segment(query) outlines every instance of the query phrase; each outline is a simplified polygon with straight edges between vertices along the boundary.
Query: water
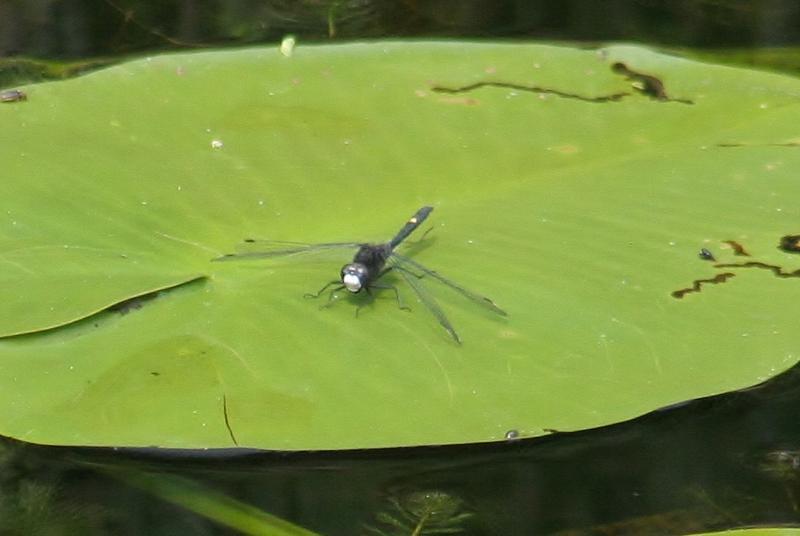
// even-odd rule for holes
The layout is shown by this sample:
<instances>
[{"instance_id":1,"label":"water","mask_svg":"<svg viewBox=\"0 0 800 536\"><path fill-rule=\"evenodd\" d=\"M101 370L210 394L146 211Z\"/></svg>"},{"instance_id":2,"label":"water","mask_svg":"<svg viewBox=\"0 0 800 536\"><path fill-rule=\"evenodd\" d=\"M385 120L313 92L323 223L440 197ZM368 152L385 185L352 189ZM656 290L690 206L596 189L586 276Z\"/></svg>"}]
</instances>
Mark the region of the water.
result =
<instances>
[{"instance_id":1,"label":"water","mask_svg":"<svg viewBox=\"0 0 800 536\"><path fill-rule=\"evenodd\" d=\"M800 525L800 428L796 425L800 388L800 371L791 370L755 389L695 401L602 429L498 444L367 451L286 454L243 451L182 451L73 449L29 446L6 439L0 447L0 534L238 534L248 525L252 534L269 534L269 524L247 505L325 535L425 533L423 529L461 529L465 535L568 534L677 534L749 525ZM409 2L335 1L229 1L221 5L189 1L178 3L31 0L23 3L0 2L0 86L71 75L145 51L178 50L277 41L288 32L297 34L301 42L400 36L430 36L573 40L625 40L674 47L738 48L731 61L748 63L765 58L780 66L780 54L766 54L766 47L796 43L800 37L800 9L795 1L753 2L615 2L611 4L512 0ZM55 65L40 60L55 58L64 61Z\"/></svg>"}]
</instances>

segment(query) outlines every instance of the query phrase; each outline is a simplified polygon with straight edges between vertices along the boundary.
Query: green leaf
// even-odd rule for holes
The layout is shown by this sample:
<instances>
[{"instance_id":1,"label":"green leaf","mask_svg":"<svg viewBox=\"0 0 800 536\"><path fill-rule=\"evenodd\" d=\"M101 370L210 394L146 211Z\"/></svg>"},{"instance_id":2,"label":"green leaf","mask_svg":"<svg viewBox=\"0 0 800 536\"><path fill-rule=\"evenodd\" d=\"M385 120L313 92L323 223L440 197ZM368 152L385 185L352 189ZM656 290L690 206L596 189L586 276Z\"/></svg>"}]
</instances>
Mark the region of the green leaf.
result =
<instances>
[{"instance_id":1,"label":"green leaf","mask_svg":"<svg viewBox=\"0 0 800 536\"><path fill-rule=\"evenodd\" d=\"M296 46L290 58L271 48L159 56L126 63L81 78L23 88L29 100L0 104L3 212L0 221L0 405L0 434L48 444L335 449L494 441L512 430L525 437L619 422L672 403L754 385L797 363L795 323L800 255L776 248L783 235L798 234L798 79L683 60L634 47L612 47L598 51L538 45L380 42L334 46ZM374 303L362 295L344 296L329 308L303 296L337 277L353 250L225 263L209 262L249 237L302 242L385 241L421 206L431 204L433 232L400 250L418 262L499 304L508 318L477 305L428 276L417 282L431 292L463 344L457 345L398 274L385 276L412 310L399 309L392 290L377 290ZM697 257L701 247L713 253L722 268ZM742 245L752 256L741 258L727 241ZM131 310L129 298L151 297ZM673 291L700 288L675 299Z\"/></svg>"}]
</instances>

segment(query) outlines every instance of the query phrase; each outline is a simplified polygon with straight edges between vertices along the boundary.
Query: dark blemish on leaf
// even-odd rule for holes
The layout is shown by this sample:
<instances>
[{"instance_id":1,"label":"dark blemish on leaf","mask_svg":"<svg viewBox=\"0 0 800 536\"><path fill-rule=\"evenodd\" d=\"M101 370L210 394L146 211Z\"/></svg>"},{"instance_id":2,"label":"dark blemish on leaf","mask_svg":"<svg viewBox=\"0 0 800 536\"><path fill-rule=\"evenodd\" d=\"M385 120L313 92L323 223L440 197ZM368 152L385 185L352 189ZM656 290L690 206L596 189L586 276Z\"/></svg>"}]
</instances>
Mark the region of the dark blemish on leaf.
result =
<instances>
[{"instance_id":1,"label":"dark blemish on leaf","mask_svg":"<svg viewBox=\"0 0 800 536\"><path fill-rule=\"evenodd\" d=\"M110 312L115 312L121 315L125 315L132 311L141 309L145 303L156 298L162 291L160 291L131 298L110 306L107 310Z\"/></svg>"},{"instance_id":2,"label":"dark blemish on leaf","mask_svg":"<svg viewBox=\"0 0 800 536\"><path fill-rule=\"evenodd\" d=\"M121 315L125 315L135 310L139 310L147 303L157 298L164 296L177 289L195 282L204 280L206 278L201 276L195 279L178 284L174 286L161 289L130 298L109 306L106 311L119 313Z\"/></svg>"},{"instance_id":3,"label":"dark blemish on leaf","mask_svg":"<svg viewBox=\"0 0 800 536\"><path fill-rule=\"evenodd\" d=\"M623 75L633 83L633 87L639 92L655 100L662 102L676 102L684 104L694 104L692 100L670 98L667 93L663 82L658 78L654 76L635 71L627 67L624 63L616 62L610 67L614 73Z\"/></svg>"},{"instance_id":4,"label":"dark blemish on leaf","mask_svg":"<svg viewBox=\"0 0 800 536\"><path fill-rule=\"evenodd\" d=\"M670 294L677 299L682 299L687 294L701 291L703 283L714 284L719 284L725 282L736 275L732 273L726 272L718 275L710 279L699 279L692 282L692 287L682 289L674 291ZM715 267L720 267L720 265L715 265Z\"/></svg>"},{"instance_id":5,"label":"dark blemish on leaf","mask_svg":"<svg viewBox=\"0 0 800 536\"><path fill-rule=\"evenodd\" d=\"M25 101L27 100L27 95L23 91L14 89L6 90L0 92L0 101L5 103Z\"/></svg>"},{"instance_id":6,"label":"dark blemish on leaf","mask_svg":"<svg viewBox=\"0 0 800 536\"><path fill-rule=\"evenodd\" d=\"M751 256L744 248L741 244L734 240L726 240L721 242L730 245L733 250L735 255L740 256Z\"/></svg>"},{"instance_id":7,"label":"dark blemish on leaf","mask_svg":"<svg viewBox=\"0 0 800 536\"><path fill-rule=\"evenodd\" d=\"M786 252L793 253L800 253L800 235L788 235L781 237L780 242L778 248Z\"/></svg>"},{"instance_id":8,"label":"dark blemish on leaf","mask_svg":"<svg viewBox=\"0 0 800 536\"><path fill-rule=\"evenodd\" d=\"M160 373L155 371L151 371L150 374L154 376L160 376Z\"/></svg>"},{"instance_id":9,"label":"dark blemish on leaf","mask_svg":"<svg viewBox=\"0 0 800 536\"><path fill-rule=\"evenodd\" d=\"M552 434L557 434L561 433L560 431L555 429L549 428L543 428L542 430L545 432Z\"/></svg>"},{"instance_id":10,"label":"dark blemish on leaf","mask_svg":"<svg viewBox=\"0 0 800 536\"><path fill-rule=\"evenodd\" d=\"M714 261L716 260L712 252L705 248L701 248L699 255L698 255L700 259L708 261Z\"/></svg>"},{"instance_id":11,"label":"dark blemish on leaf","mask_svg":"<svg viewBox=\"0 0 800 536\"><path fill-rule=\"evenodd\" d=\"M505 435L505 439L508 441L514 441L519 439L520 435L519 431L515 429L510 429L512 430L507 431Z\"/></svg>"},{"instance_id":12,"label":"dark blemish on leaf","mask_svg":"<svg viewBox=\"0 0 800 536\"><path fill-rule=\"evenodd\" d=\"M194 283L205 280L205 275L188 281L186 281L173 286L160 289L147 293L129 298L107 307L105 311L114 313L118 313L123 316L133 311L141 309L148 303L158 298L164 297L176 290Z\"/></svg>"},{"instance_id":13,"label":"dark blemish on leaf","mask_svg":"<svg viewBox=\"0 0 800 536\"><path fill-rule=\"evenodd\" d=\"M617 62L611 66L612 72L625 76L627 80L636 83L635 89L640 92L656 100L663 101L669 101L663 82L659 79L653 76L637 72L630 69L623 63Z\"/></svg>"},{"instance_id":14,"label":"dark blemish on leaf","mask_svg":"<svg viewBox=\"0 0 800 536\"><path fill-rule=\"evenodd\" d=\"M256 242L256 240L252 238L245 238L243 241L247 243L252 243Z\"/></svg>"},{"instance_id":15,"label":"dark blemish on leaf","mask_svg":"<svg viewBox=\"0 0 800 536\"><path fill-rule=\"evenodd\" d=\"M757 268L772 271L775 276L781 278L791 278L800 277L800 269L789 272L786 272L779 266L756 261L752 261L738 264L734 263L717 264L713 266L717 268Z\"/></svg>"},{"instance_id":16,"label":"dark blemish on leaf","mask_svg":"<svg viewBox=\"0 0 800 536\"><path fill-rule=\"evenodd\" d=\"M800 142L796 141L789 141L791 142L769 143L759 143L737 142L729 142L717 143L715 147L728 148L753 147L796 147L800 146Z\"/></svg>"},{"instance_id":17,"label":"dark blemish on leaf","mask_svg":"<svg viewBox=\"0 0 800 536\"><path fill-rule=\"evenodd\" d=\"M224 421L230 437L234 444L234 445L239 446L238 442L232 430L229 419L227 405L227 401L226 396L227 395L223 394L223 411Z\"/></svg>"},{"instance_id":18,"label":"dark blemish on leaf","mask_svg":"<svg viewBox=\"0 0 800 536\"><path fill-rule=\"evenodd\" d=\"M467 93L485 87L496 87L546 95L553 95L564 98L579 100L585 102L594 103L613 102L621 100L622 98L631 95L628 93L617 93L605 96L595 97L588 97L576 94L569 93L553 89L535 86L530 86L505 82L488 81L474 83L469 85L453 88L441 86L433 86L431 90L438 93L451 94Z\"/></svg>"}]
</instances>

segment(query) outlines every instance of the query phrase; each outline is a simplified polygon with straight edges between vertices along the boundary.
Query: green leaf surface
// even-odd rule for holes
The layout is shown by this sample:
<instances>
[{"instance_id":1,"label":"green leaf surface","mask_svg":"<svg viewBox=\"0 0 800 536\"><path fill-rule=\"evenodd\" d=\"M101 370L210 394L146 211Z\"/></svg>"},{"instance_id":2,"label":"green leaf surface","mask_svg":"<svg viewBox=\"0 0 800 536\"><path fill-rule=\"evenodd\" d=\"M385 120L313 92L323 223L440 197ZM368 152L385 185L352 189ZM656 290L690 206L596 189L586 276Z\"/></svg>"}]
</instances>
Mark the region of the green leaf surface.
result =
<instances>
[{"instance_id":1,"label":"green leaf surface","mask_svg":"<svg viewBox=\"0 0 800 536\"><path fill-rule=\"evenodd\" d=\"M617 422L672 403L754 385L797 363L795 323L800 256L777 248L781 236L800 233L797 204L800 82L792 78L683 60L635 47L617 46L597 51L534 45L454 43L380 43L297 47L289 58L274 48L168 55L134 61L74 79L24 88L28 101L0 104L3 212L0 221L0 401L0 434L48 444L339 449L502 440L511 429L526 437ZM392 290L378 290L373 303L364 295L344 296L329 308L303 296L336 277L353 250L217 264L210 259L233 251L246 237L303 242L387 241L420 206L431 204L433 233L413 235L400 252L501 305L508 318L482 308L428 277L419 281L435 298L464 344L456 345L400 275L386 275L412 310L399 310ZM166 288L128 314L100 309ZM697 257L701 247L714 254L721 267ZM752 256L742 258L727 241L735 241ZM678 300L672 292L698 286Z\"/></svg>"}]
</instances>

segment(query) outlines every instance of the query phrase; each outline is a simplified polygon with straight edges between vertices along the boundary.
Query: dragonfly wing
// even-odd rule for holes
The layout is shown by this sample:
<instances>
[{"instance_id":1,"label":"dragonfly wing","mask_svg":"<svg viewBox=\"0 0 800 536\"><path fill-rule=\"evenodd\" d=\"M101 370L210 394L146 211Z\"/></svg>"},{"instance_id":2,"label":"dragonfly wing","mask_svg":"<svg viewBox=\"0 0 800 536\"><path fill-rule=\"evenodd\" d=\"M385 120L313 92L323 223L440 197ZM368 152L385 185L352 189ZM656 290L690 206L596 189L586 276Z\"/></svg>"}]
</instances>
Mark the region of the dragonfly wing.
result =
<instances>
[{"instance_id":1,"label":"dragonfly wing","mask_svg":"<svg viewBox=\"0 0 800 536\"><path fill-rule=\"evenodd\" d=\"M430 294L424 288L420 280L412 273L400 266L395 266L395 268L408 283L415 292L421 301L435 317L440 324L451 336L458 344L462 344L460 338L442 310L438 304Z\"/></svg>"},{"instance_id":2,"label":"dragonfly wing","mask_svg":"<svg viewBox=\"0 0 800 536\"><path fill-rule=\"evenodd\" d=\"M362 244L351 242L310 244L306 243L262 240L248 240L246 242L246 247L253 250L229 254L212 259L214 262L241 260L250 260L313 253L334 249L357 248Z\"/></svg>"},{"instance_id":3,"label":"dragonfly wing","mask_svg":"<svg viewBox=\"0 0 800 536\"><path fill-rule=\"evenodd\" d=\"M354 242L312 243L293 241L275 240L265 239L245 238L238 247L272 249L286 249L331 246L343 246L361 244Z\"/></svg>"},{"instance_id":4,"label":"dragonfly wing","mask_svg":"<svg viewBox=\"0 0 800 536\"><path fill-rule=\"evenodd\" d=\"M507 316L506 312L498 306L489 298L473 292L465 288L442 276L438 273L409 258L396 253L392 252L392 256L395 260L395 266L401 266L406 265L415 269L422 273L435 279L448 286L463 296L478 304L483 306L500 315ZM413 272L409 272L413 275Z\"/></svg>"}]
</instances>

